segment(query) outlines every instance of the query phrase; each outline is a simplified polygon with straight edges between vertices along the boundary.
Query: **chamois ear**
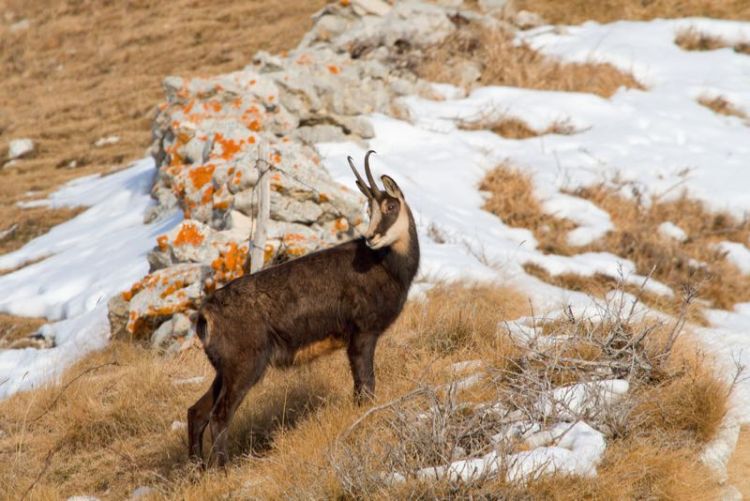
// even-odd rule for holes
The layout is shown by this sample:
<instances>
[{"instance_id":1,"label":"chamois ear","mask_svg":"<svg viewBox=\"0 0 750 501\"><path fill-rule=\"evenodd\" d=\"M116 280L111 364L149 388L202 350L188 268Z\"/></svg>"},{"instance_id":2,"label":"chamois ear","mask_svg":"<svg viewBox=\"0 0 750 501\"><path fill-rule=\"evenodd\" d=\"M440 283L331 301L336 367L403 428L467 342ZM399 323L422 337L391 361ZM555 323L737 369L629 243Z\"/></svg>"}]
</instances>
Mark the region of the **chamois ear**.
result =
<instances>
[{"instance_id":1,"label":"chamois ear","mask_svg":"<svg viewBox=\"0 0 750 501\"><path fill-rule=\"evenodd\" d=\"M386 175L380 176L384 187L387 194L395 198L405 199L402 192L394 180L390 177Z\"/></svg>"}]
</instances>

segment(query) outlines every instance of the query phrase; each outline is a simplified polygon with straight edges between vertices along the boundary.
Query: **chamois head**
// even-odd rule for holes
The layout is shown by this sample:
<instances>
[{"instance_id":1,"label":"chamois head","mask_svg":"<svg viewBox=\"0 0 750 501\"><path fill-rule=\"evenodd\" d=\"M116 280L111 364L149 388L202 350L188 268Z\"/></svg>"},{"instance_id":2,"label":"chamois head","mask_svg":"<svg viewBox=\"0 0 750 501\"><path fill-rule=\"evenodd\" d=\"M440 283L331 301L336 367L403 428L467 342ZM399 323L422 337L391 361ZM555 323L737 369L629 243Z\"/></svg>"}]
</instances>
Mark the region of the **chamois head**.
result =
<instances>
[{"instance_id":1,"label":"chamois head","mask_svg":"<svg viewBox=\"0 0 750 501\"><path fill-rule=\"evenodd\" d=\"M386 175L381 176L384 191L378 187L371 172L369 164L369 157L374 151L370 150L366 154L364 164L368 184L364 181L358 172L351 157L348 157L349 164L356 177L356 183L359 189L368 198L368 209L370 220L369 226L364 236L367 245L372 249L379 249L390 246L398 252L405 253L409 247L411 215L402 192L394 180Z\"/></svg>"}]
</instances>

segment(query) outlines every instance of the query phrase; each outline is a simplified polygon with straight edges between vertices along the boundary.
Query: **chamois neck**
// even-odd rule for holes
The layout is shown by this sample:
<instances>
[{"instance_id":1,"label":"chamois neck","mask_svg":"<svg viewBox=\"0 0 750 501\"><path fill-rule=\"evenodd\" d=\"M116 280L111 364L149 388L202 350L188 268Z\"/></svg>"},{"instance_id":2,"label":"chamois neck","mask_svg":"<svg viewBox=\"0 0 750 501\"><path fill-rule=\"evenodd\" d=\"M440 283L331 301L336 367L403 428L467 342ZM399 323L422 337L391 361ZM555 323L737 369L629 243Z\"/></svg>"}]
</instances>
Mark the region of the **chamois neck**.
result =
<instances>
[{"instance_id":1,"label":"chamois neck","mask_svg":"<svg viewBox=\"0 0 750 501\"><path fill-rule=\"evenodd\" d=\"M399 280L402 284L408 288L417 272L419 266L420 256L420 251L416 227L412 214L408 206L406 206L409 221L408 236L400 240L387 248L384 263L389 272Z\"/></svg>"}]
</instances>

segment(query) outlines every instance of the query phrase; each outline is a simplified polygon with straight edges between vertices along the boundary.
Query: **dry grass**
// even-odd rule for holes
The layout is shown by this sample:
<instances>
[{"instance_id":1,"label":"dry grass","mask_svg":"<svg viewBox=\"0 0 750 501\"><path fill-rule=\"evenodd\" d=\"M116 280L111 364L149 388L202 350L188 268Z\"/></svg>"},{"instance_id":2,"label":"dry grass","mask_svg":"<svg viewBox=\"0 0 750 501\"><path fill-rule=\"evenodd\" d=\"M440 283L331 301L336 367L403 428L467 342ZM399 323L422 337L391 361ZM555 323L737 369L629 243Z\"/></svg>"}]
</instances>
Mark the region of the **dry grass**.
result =
<instances>
[{"instance_id":1,"label":"dry grass","mask_svg":"<svg viewBox=\"0 0 750 501\"><path fill-rule=\"evenodd\" d=\"M750 20L750 4L745 0L638 0L604 0L593 2L586 0L515 0L515 6L519 9L533 11L543 16L545 20L554 24L579 24L589 20L605 23L621 20L649 20L657 18L706 17L725 19Z\"/></svg>"},{"instance_id":2,"label":"dry grass","mask_svg":"<svg viewBox=\"0 0 750 501\"><path fill-rule=\"evenodd\" d=\"M750 301L750 277L741 273L715 245L725 240L747 244L750 240L750 220L740 221L728 214L710 212L703 204L684 195L671 201L652 200L647 203L636 194L631 199L618 194L617 187L598 186L576 190L569 194L589 200L610 214L615 228L600 240L582 248L576 248L566 244L567 233L575 227L574 223L545 213L534 193L531 178L523 172L504 164L487 174L479 187L489 195L483 208L503 219L504 224L529 229L534 235L542 252L569 255L579 252L609 252L632 261L638 274L653 277L672 288L678 298L697 292L697 298L707 301L711 307L729 309L736 303ZM601 298L617 280L604 276L581 277L576 275L551 276L537 266L527 265L527 271L544 280L559 286L592 294ZM644 293L642 301L672 314L679 313L681 301ZM686 231L687 240L680 242L661 234L658 229L661 224L670 221ZM691 308L690 319L705 324L698 308Z\"/></svg>"},{"instance_id":3,"label":"dry grass","mask_svg":"<svg viewBox=\"0 0 750 501\"><path fill-rule=\"evenodd\" d=\"M642 85L631 75L621 71L611 65L602 63L561 63L545 57L525 46L514 46L512 35L501 31L489 31L469 24L459 27L456 33L441 44L431 49L416 68L417 75L430 81L460 84L460 72L456 68L468 59L481 67L480 85L501 85L543 90L593 93L608 98L621 87L643 89Z\"/></svg>"},{"instance_id":4,"label":"dry grass","mask_svg":"<svg viewBox=\"0 0 750 501\"><path fill-rule=\"evenodd\" d=\"M58 208L54 209L44 208L31 208L27 209L11 209L18 212L15 217L7 229L13 228L7 236L0 241L0 254L8 253L21 247L27 242L48 232L51 228L68 220L83 212L84 208ZM5 270L0 270L1 274Z\"/></svg>"},{"instance_id":5,"label":"dry grass","mask_svg":"<svg viewBox=\"0 0 750 501\"><path fill-rule=\"evenodd\" d=\"M690 350L673 350L669 358L659 358L669 326L657 326L653 339L638 352L658 365L659 371L633 374L633 398L625 407L645 426L616 428L596 478L585 479L555 475L525 484L511 484L499 477L464 486L443 482L428 483L409 481L401 485L385 485L377 473L396 464L411 466L423 464L430 450L434 461L441 461L455 439L469 448L494 425L490 422L474 423L462 404L449 394L433 393L434 402L443 406L448 443L430 442L424 428L403 426L407 410L418 411L424 398L406 399L415 389L438 385L457 376L451 367L454 362L482 358L490 368L489 382L465 398L507 395L520 363L543 381L550 365L537 363L507 336L498 336L495 323L529 313L524 299L512 290L482 286L444 286L429 294L427 303L409 303L401 318L379 345L377 357L378 400L383 409L361 420L364 410L351 404L351 383L345 356L342 352L287 371L271 371L247 398L231 428L231 463L226 471L197 472L186 460L185 430L170 431L173 420L184 421L185 410L201 393L213 373L200 349L190 349L173 358L162 358L152 352L128 344L114 343L104 351L91 355L66 372L61 386L16 395L0 404L0 490L11 498L19 498L31 488L31 498L44 499L83 494L122 498L142 484L156 488L159 498L208 499L228 496L267 499L289 498L498 497L522 497L528 499L609 499L635 496L679 498L688 488L693 495L710 494L715 486L709 474L695 461L697 449L715 432L714 418L725 410L726 389L694 364L695 356ZM643 326L622 327L565 320L547 326L545 335L580 336L564 353L584 353L583 344L620 328L624 336L637 336ZM562 367L561 381L591 373L574 365ZM200 384L174 384L195 375L207 378ZM654 411L647 400L657 396L667 403ZM476 429L475 435L455 434L465 429ZM406 436L421 440L397 440Z\"/></svg>"},{"instance_id":6,"label":"dry grass","mask_svg":"<svg viewBox=\"0 0 750 501\"><path fill-rule=\"evenodd\" d=\"M729 116L734 116L743 119L749 119L748 115L734 105L722 96L710 97L706 96L702 96L697 100L700 104L710 109L716 113Z\"/></svg>"},{"instance_id":7,"label":"dry grass","mask_svg":"<svg viewBox=\"0 0 750 501\"><path fill-rule=\"evenodd\" d=\"M732 44L721 38L701 32L693 28L688 28L678 32L675 39L675 43L684 50L693 51L707 51L731 47L734 51L739 53L750 54L750 42L745 41Z\"/></svg>"},{"instance_id":8,"label":"dry grass","mask_svg":"<svg viewBox=\"0 0 750 501\"><path fill-rule=\"evenodd\" d=\"M544 212L541 205L534 192L533 182L527 174L506 164L502 164L488 173L480 184L479 189L487 193L488 197L485 202L483 209L493 213L509 226L530 229L538 243L538 247L543 253L566 254L571 254L572 250L567 243L567 233L576 227L571 221L555 217Z\"/></svg>"},{"instance_id":9,"label":"dry grass","mask_svg":"<svg viewBox=\"0 0 750 501\"><path fill-rule=\"evenodd\" d=\"M51 217L64 218L49 211L29 216L15 205L28 190L36 190L42 196L66 181L82 175L109 171L143 155L150 142L150 127L154 108L163 98L161 80L168 75L210 75L243 68L260 48L274 52L292 48L313 23L309 16L324 5L324 0L293 0L280 9L278 3L267 0L248 2L221 0L208 4L187 0L165 2L154 0L115 2L100 0L77 2L7 0L2 3L4 16L0 24L0 151L14 138L31 137L38 146L33 156L3 170L4 183L0 186L0 219L6 227L32 219L40 222ZM119 135L119 143L99 148L93 146L97 139L111 135ZM11 32L8 25L27 18L31 26L26 30ZM22 243L20 232L17 242L0 250L4 252ZM75 169L66 168L72 160L78 164Z\"/></svg>"},{"instance_id":10,"label":"dry grass","mask_svg":"<svg viewBox=\"0 0 750 501\"><path fill-rule=\"evenodd\" d=\"M563 121L558 121L554 122L541 132L532 128L523 120L513 117L501 117L496 119L491 117L477 119L459 123L459 127L465 130L489 130L505 138L512 139L526 139L548 134L570 135L576 132L572 125Z\"/></svg>"},{"instance_id":11,"label":"dry grass","mask_svg":"<svg viewBox=\"0 0 750 501\"><path fill-rule=\"evenodd\" d=\"M729 483L735 486L745 497L750 496L750 477L747 473L750 469L750 427L744 425L741 429L736 448L730 460L728 467L729 479Z\"/></svg>"},{"instance_id":12,"label":"dry grass","mask_svg":"<svg viewBox=\"0 0 750 501\"><path fill-rule=\"evenodd\" d=\"M43 319L37 318L21 317L0 313L0 349L30 346L34 344L28 340L28 336L37 331L46 321Z\"/></svg>"},{"instance_id":13,"label":"dry grass","mask_svg":"<svg viewBox=\"0 0 750 501\"><path fill-rule=\"evenodd\" d=\"M724 253L714 247L720 241L727 240L745 244L750 241L750 220L739 221L727 213L713 213L708 211L701 202L689 198L685 195L670 201L651 200L648 204L636 196L626 198L617 194L615 189L602 186L578 190L574 194L591 201L609 213L616 228L600 242L593 244L592 250L608 251L633 261L639 274L648 275L653 270L653 277L669 286L677 292L689 289L696 289L698 298L706 300L714 308L731 309L735 303L750 301L750 278L727 260ZM677 224L687 235L687 241L680 242L660 234L658 226L667 221Z\"/></svg>"}]
</instances>

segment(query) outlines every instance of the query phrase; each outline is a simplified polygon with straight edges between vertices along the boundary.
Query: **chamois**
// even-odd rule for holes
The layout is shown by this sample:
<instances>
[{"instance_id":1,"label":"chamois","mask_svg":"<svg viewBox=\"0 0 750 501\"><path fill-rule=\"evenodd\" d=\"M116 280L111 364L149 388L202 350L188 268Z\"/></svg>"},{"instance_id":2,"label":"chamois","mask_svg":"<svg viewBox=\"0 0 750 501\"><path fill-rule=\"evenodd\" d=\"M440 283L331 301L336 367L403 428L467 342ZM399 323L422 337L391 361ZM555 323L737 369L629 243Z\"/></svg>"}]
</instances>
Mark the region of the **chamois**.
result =
<instances>
[{"instance_id":1,"label":"chamois","mask_svg":"<svg viewBox=\"0 0 750 501\"><path fill-rule=\"evenodd\" d=\"M197 315L196 332L216 373L212 386L188 411L189 455L203 463L202 439L205 428L210 423L217 464L223 466L227 459L227 430L234 413L248 391L260 380L269 364L279 367L291 366L298 351L320 341L331 339L346 347L354 384L354 399L360 404L374 395L375 383L373 360L377 340L402 311L410 285L418 269L420 254L415 222L402 192L394 180L388 176L381 176L384 191L378 187L370 170L369 158L373 151L368 151L364 163L368 184L362 179L350 156L347 160L356 177L356 185L368 199L369 226L364 236L236 279L209 295L202 304Z\"/></svg>"}]
</instances>

